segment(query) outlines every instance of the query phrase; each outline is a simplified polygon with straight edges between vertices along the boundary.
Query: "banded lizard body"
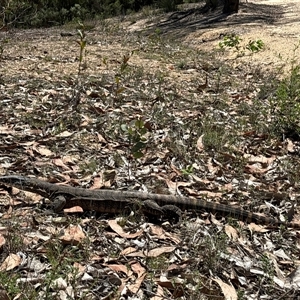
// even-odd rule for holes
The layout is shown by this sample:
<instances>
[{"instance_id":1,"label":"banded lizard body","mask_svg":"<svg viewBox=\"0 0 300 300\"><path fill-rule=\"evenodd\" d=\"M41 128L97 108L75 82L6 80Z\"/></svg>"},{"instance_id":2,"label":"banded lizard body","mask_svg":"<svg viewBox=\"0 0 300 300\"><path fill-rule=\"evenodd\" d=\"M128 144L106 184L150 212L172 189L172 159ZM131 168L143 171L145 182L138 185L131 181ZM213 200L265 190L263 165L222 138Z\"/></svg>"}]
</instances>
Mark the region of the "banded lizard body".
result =
<instances>
[{"instance_id":1,"label":"banded lizard body","mask_svg":"<svg viewBox=\"0 0 300 300\"><path fill-rule=\"evenodd\" d=\"M132 191L119 191L102 189L94 190L60 185L54 184L34 178L11 175L12 176L0 176L0 183L38 194L49 199L59 204L54 204L54 210L57 211L75 206L79 206L84 210L90 210L102 213L120 213L127 209L141 209L143 213L156 216L163 216L176 215L180 217L182 211L189 210L196 210L194 211L206 210L229 215L235 218L249 222L254 222L271 226L278 226L283 225L294 228L300 228L300 224L281 221L275 218L264 216L247 211L237 207L208 201L202 199L198 199L169 195L156 194Z\"/></svg>"}]
</instances>

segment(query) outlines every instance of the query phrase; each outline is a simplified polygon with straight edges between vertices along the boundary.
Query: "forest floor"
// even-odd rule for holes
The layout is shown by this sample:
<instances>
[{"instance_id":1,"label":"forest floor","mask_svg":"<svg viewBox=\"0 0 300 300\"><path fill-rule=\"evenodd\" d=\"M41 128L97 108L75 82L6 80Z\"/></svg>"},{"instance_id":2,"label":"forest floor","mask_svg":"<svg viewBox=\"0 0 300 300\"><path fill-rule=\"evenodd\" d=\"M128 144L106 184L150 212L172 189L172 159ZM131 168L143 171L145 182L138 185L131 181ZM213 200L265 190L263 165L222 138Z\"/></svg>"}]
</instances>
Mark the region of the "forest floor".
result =
<instances>
[{"instance_id":1,"label":"forest floor","mask_svg":"<svg viewBox=\"0 0 300 300\"><path fill-rule=\"evenodd\" d=\"M176 12L165 14L146 8L140 13L103 21L92 21L79 30L85 33L81 40L74 24L46 29L14 30L0 33L1 49L0 68L0 173L36 177L50 182L94 189L98 188L132 190L188 196L235 206L267 216L300 224L300 133L298 100L300 95L299 66L300 4L296 1L255 1L242 2L239 14L225 16L218 10L201 13L199 6L191 4ZM60 213L51 212L40 195L0 186L0 299L300 299L300 230L283 226L276 228L206 211L184 212L183 221L176 227L169 219L153 223L137 211L125 212L115 216L83 211L79 206ZM83 48L83 60L80 64L80 42Z\"/></svg>"}]
</instances>

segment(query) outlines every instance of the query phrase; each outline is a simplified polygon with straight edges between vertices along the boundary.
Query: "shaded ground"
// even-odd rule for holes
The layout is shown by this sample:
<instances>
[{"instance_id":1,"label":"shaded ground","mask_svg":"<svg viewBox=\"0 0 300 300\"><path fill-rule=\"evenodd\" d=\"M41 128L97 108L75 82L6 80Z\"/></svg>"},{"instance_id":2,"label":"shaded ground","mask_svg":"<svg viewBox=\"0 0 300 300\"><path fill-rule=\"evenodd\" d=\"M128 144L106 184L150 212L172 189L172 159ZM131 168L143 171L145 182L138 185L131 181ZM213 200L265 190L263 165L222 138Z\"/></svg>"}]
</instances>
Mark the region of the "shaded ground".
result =
<instances>
[{"instance_id":1,"label":"shaded ground","mask_svg":"<svg viewBox=\"0 0 300 300\"><path fill-rule=\"evenodd\" d=\"M280 1L266 1L254 0L241 3L239 13L227 16L222 14L220 9L215 11L203 14L200 13L202 5L194 5L194 7L184 11L172 13L167 17L162 20L156 18L148 24L149 20L141 20L132 25L129 25L128 29L133 31L153 28L153 30L159 28L163 34L181 41L186 44L200 50L208 50L215 49L225 35L235 34L241 37L245 43L251 40L256 40L261 39L265 44L266 48L264 52L255 56L255 63L270 64L277 66L287 59L291 59L294 55L293 51L298 44L300 39L300 23L299 19L300 9L300 2L295 0L291 1L284 0Z\"/></svg>"}]
</instances>

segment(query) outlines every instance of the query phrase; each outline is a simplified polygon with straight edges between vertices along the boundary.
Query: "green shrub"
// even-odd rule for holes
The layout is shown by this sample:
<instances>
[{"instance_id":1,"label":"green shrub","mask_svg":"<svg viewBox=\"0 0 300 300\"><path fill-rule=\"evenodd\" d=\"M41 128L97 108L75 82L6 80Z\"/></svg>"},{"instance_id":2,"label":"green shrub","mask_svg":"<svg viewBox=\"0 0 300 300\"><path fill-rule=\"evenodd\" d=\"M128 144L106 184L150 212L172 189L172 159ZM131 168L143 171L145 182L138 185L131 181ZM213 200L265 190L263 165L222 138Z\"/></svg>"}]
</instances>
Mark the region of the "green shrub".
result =
<instances>
[{"instance_id":1,"label":"green shrub","mask_svg":"<svg viewBox=\"0 0 300 300\"><path fill-rule=\"evenodd\" d=\"M66 22L76 19L83 19L94 16L96 12L93 8L93 1L84 1L76 0L62 1L63 0L50 1L46 0L24 1L13 0L4 4L0 11L0 20L2 20L2 26L26 27L42 27L63 24Z\"/></svg>"},{"instance_id":2,"label":"green shrub","mask_svg":"<svg viewBox=\"0 0 300 300\"><path fill-rule=\"evenodd\" d=\"M133 11L137 11L141 9L145 6L155 5L156 7L161 8L165 11L172 11L176 9L177 5L183 3L183 0L52 0L26 0L24 1L12 0L10 1L3 1L0 10L0 27L8 25L16 27L36 27L49 26L63 24L69 21L76 19L84 20L88 18L92 18L96 15L102 17L108 17L121 14L127 14Z\"/></svg>"},{"instance_id":3,"label":"green shrub","mask_svg":"<svg viewBox=\"0 0 300 300\"><path fill-rule=\"evenodd\" d=\"M164 12L168 12L175 11L177 9L177 5L180 4L184 3L183 2L182 0L156 0L155 3L157 7L162 9Z\"/></svg>"},{"instance_id":4,"label":"green shrub","mask_svg":"<svg viewBox=\"0 0 300 300\"><path fill-rule=\"evenodd\" d=\"M277 88L275 95L271 100L271 104L272 120L273 126L276 133L284 136L299 139L300 137L300 66L294 66L292 68L290 76L280 82Z\"/></svg>"}]
</instances>

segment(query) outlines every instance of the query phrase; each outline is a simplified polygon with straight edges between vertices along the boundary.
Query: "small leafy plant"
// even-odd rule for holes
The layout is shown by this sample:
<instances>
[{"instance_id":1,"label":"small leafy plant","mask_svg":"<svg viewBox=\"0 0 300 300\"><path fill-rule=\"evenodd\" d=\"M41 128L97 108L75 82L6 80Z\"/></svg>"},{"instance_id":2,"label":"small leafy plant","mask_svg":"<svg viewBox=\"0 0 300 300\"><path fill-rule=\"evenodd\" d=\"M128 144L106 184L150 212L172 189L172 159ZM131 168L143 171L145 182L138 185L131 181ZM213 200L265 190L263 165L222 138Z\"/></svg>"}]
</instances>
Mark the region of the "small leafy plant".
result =
<instances>
[{"instance_id":1,"label":"small leafy plant","mask_svg":"<svg viewBox=\"0 0 300 300\"><path fill-rule=\"evenodd\" d=\"M241 46L242 39L238 36L233 34L231 35L226 35L223 39L223 41L219 42L219 46L221 50L230 49L234 48L236 50L235 51L243 53L247 50L251 52L252 53L258 52L262 50L264 46L264 44L262 40L253 40L255 41L250 40L247 44L246 46Z\"/></svg>"},{"instance_id":2,"label":"small leafy plant","mask_svg":"<svg viewBox=\"0 0 300 300\"><path fill-rule=\"evenodd\" d=\"M185 175L190 175L194 173L194 169L193 165L188 165L186 168L182 169L181 170L182 174Z\"/></svg>"},{"instance_id":3,"label":"small leafy plant","mask_svg":"<svg viewBox=\"0 0 300 300\"><path fill-rule=\"evenodd\" d=\"M78 45L79 43L80 49L79 60L78 73L78 77L81 74L83 61L86 45L87 44L85 30L84 31L84 26L80 21L79 24L81 28L82 29L78 29L77 31L79 38L79 40L77 40Z\"/></svg>"},{"instance_id":4,"label":"small leafy plant","mask_svg":"<svg viewBox=\"0 0 300 300\"><path fill-rule=\"evenodd\" d=\"M76 41L80 48L78 49L80 50L78 60L79 62L78 67L77 76L74 87L71 100L73 107L76 110L80 102L80 94L82 89L81 82L82 70L86 67L84 63L85 48L86 48L87 43L84 24L79 21L78 20L79 28L77 31L77 33L79 37L80 38Z\"/></svg>"},{"instance_id":5,"label":"small leafy plant","mask_svg":"<svg viewBox=\"0 0 300 300\"><path fill-rule=\"evenodd\" d=\"M235 35L226 35L223 39L223 41L219 42L219 47L223 50L227 48L235 48L238 52L240 49L240 43L242 40L239 36Z\"/></svg>"},{"instance_id":6,"label":"small leafy plant","mask_svg":"<svg viewBox=\"0 0 300 300\"><path fill-rule=\"evenodd\" d=\"M258 52L263 49L264 45L263 41L262 40L258 40L254 41L250 40L246 46L246 49L253 53L254 52Z\"/></svg>"},{"instance_id":7,"label":"small leafy plant","mask_svg":"<svg viewBox=\"0 0 300 300\"><path fill-rule=\"evenodd\" d=\"M121 85L121 79L123 75L124 75L128 68L128 62L130 58L133 53L133 52L130 54L124 55L121 62L120 67L120 68L119 72L115 75L115 82L116 86L115 95L116 97L121 93L123 92L125 88Z\"/></svg>"},{"instance_id":8,"label":"small leafy plant","mask_svg":"<svg viewBox=\"0 0 300 300\"><path fill-rule=\"evenodd\" d=\"M131 122L129 126L128 127L125 123L121 125L121 129L127 134L131 147L131 152L134 158L140 158L144 155L143 154L142 150L146 148L148 140L146 134L149 132L148 127L148 123L146 123L142 120L141 119L137 119L137 120Z\"/></svg>"}]
</instances>

